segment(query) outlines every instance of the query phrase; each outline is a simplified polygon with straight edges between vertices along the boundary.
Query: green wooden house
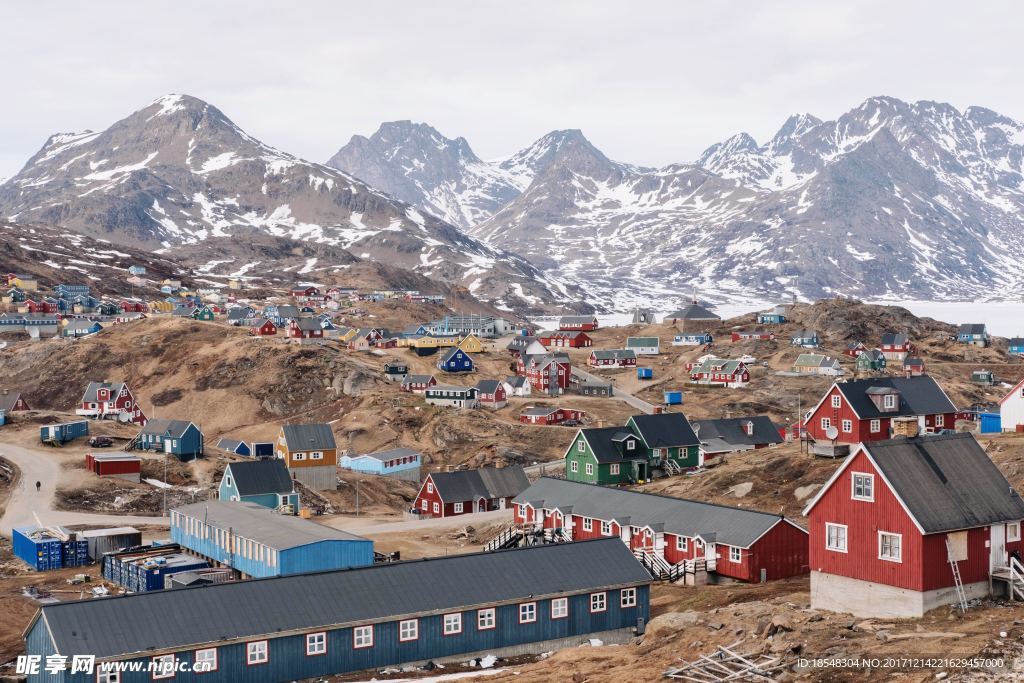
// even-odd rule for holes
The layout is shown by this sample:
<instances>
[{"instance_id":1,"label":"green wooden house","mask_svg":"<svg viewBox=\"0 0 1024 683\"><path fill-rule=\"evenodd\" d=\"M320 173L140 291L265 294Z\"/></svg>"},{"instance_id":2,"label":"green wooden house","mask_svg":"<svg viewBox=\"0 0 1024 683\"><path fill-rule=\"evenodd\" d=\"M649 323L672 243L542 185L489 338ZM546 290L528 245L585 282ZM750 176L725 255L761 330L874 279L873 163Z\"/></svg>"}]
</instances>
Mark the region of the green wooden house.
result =
<instances>
[{"instance_id":1,"label":"green wooden house","mask_svg":"<svg viewBox=\"0 0 1024 683\"><path fill-rule=\"evenodd\" d=\"M654 469L662 469L670 473L699 466L700 442L685 416L679 412L634 416L623 426L580 429L565 453L567 480L604 485L619 485L649 480Z\"/></svg>"},{"instance_id":2,"label":"green wooden house","mask_svg":"<svg viewBox=\"0 0 1024 683\"><path fill-rule=\"evenodd\" d=\"M866 351L858 356L856 360L856 368L858 372L867 372L884 370L886 366L886 358L880 349L872 349Z\"/></svg>"},{"instance_id":3,"label":"green wooden house","mask_svg":"<svg viewBox=\"0 0 1024 683\"><path fill-rule=\"evenodd\" d=\"M215 320L215 314L212 308L208 306L204 306L195 310L193 317L198 320L205 321L211 321Z\"/></svg>"}]
</instances>

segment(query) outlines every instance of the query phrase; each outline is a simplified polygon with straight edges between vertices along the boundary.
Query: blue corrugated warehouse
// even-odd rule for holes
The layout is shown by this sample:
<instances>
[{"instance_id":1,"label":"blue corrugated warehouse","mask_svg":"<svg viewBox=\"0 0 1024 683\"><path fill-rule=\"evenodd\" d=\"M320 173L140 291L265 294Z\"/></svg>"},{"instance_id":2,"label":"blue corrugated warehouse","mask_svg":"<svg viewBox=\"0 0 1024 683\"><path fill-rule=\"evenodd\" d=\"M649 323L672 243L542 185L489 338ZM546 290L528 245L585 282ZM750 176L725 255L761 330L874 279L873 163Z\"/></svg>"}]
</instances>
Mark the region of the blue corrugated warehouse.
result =
<instances>
[{"instance_id":1,"label":"blue corrugated warehouse","mask_svg":"<svg viewBox=\"0 0 1024 683\"><path fill-rule=\"evenodd\" d=\"M370 565L373 561L373 544L371 540L287 514L281 514L254 503L212 500L172 509L170 517L171 540L198 555L236 570L244 577L269 577Z\"/></svg>"},{"instance_id":2,"label":"blue corrugated warehouse","mask_svg":"<svg viewBox=\"0 0 1024 683\"><path fill-rule=\"evenodd\" d=\"M27 655L96 655L98 666L115 661L165 664L187 663L194 671L177 673L173 681L214 683L243 681L284 682L424 661L459 661L487 654L504 657L578 646L595 636L607 643L624 643L642 630L649 617L650 576L618 537L386 564L363 568L43 605L25 632ZM28 682L93 683L94 675L64 673L58 678L47 677L42 668ZM119 683L150 683L151 671L124 672ZM200 675L196 666L210 667Z\"/></svg>"}]
</instances>

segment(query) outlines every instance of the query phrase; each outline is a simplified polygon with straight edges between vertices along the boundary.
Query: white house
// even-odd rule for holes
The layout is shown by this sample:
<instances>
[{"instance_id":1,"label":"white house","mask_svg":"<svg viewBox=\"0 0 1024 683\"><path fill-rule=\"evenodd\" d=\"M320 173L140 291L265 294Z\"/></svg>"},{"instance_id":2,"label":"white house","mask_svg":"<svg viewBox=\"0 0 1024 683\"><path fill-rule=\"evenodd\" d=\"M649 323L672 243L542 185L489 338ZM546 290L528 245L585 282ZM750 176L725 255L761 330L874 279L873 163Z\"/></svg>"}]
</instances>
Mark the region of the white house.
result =
<instances>
[{"instance_id":1,"label":"white house","mask_svg":"<svg viewBox=\"0 0 1024 683\"><path fill-rule=\"evenodd\" d=\"M1019 431L1024 429L1024 379L1021 379L1000 402L1001 429L1004 431Z\"/></svg>"},{"instance_id":2,"label":"white house","mask_svg":"<svg viewBox=\"0 0 1024 683\"><path fill-rule=\"evenodd\" d=\"M660 351L660 339L657 337L628 337L626 343L626 349L632 350L637 355L659 355Z\"/></svg>"}]
</instances>

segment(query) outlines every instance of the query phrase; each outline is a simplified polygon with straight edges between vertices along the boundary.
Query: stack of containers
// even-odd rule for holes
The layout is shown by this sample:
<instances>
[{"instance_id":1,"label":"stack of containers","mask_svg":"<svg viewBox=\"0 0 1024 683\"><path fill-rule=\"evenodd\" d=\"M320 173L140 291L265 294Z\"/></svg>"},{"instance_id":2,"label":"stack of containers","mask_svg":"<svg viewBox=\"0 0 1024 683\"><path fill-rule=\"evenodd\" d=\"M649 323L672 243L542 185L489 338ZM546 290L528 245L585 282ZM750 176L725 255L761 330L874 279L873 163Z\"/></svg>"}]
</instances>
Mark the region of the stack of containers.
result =
<instances>
[{"instance_id":1,"label":"stack of containers","mask_svg":"<svg viewBox=\"0 0 1024 683\"><path fill-rule=\"evenodd\" d=\"M48 531L39 527L21 527L13 529L12 538L14 554L20 559L37 571L43 571L63 568L62 543L60 539Z\"/></svg>"}]
</instances>

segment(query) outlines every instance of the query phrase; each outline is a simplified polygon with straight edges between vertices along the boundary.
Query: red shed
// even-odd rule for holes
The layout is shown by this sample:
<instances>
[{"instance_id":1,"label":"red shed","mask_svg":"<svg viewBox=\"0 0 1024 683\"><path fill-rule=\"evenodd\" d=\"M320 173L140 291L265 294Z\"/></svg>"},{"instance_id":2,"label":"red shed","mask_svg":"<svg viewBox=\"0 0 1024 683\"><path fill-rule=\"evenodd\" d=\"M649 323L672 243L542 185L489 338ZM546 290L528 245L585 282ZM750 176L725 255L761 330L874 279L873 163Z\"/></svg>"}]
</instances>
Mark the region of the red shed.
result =
<instances>
[{"instance_id":1,"label":"red shed","mask_svg":"<svg viewBox=\"0 0 1024 683\"><path fill-rule=\"evenodd\" d=\"M852 613L858 616L890 618L918 617L936 607L957 603L957 575L967 600L987 596L992 588L1006 590L1011 582L1010 564L1023 571L1024 567L1010 556L1022 552L1021 523L1024 518L1024 502L970 433L902 438L861 444L845 461L804 510L810 521L811 607ZM1016 589L1024 592L1024 582L1017 580Z\"/></svg>"},{"instance_id":2,"label":"red shed","mask_svg":"<svg viewBox=\"0 0 1024 683\"><path fill-rule=\"evenodd\" d=\"M607 536L618 536L630 547L651 556L657 564L677 565L692 560L706 560L707 571L745 582L758 582L805 574L809 571L807 532L787 518L775 514L553 478L541 478L515 499L514 515L516 523L544 528L560 528L565 540L582 540Z\"/></svg>"},{"instance_id":3,"label":"red shed","mask_svg":"<svg viewBox=\"0 0 1024 683\"><path fill-rule=\"evenodd\" d=\"M531 406L524 409L520 415L520 422L524 424L549 425L559 425L569 421L574 421L579 422L584 418L585 412L581 410L572 409L555 406Z\"/></svg>"},{"instance_id":4,"label":"red shed","mask_svg":"<svg viewBox=\"0 0 1024 683\"><path fill-rule=\"evenodd\" d=\"M884 440L890 437L893 417L918 417L921 432L930 433L955 428L956 408L942 389L931 376L911 377L884 377L836 382L810 413L807 425L808 434L816 441L829 441L828 430L833 426L839 431L836 442L847 444Z\"/></svg>"},{"instance_id":5,"label":"red shed","mask_svg":"<svg viewBox=\"0 0 1024 683\"><path fill-rule=\"evenodd\" d=\"M137 482L141 481L141 458L125 454L96 454L88 453L86 457L86 466L98 476L103 477L119 478Z\"/></svg>"},{"instance_id":6,"label":"red shed","mask_svg":"<svg viewBox=\"0 0 1024 683\"><path fill-rule=\"evenodd\" d=\"M593 339L583 331L568 331L560 330L558 331L547 331L539 333L537 338L540 343L547 347L572 348L584 348L593 346Z\"/></svg>"},{"instance_id":7,"label":"red shed","mask_svg":"<svg viewBox=\"0 0 1024 683\"><path fill-rule=\"evenodd\" d=\"M560 318L558 326L560 331L592 331L597 330L599 326L598 319L594 316L564 316Z\"/></svg>"}]
</instances>

